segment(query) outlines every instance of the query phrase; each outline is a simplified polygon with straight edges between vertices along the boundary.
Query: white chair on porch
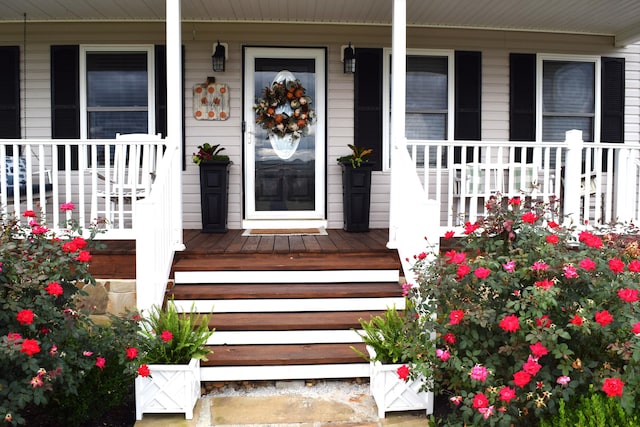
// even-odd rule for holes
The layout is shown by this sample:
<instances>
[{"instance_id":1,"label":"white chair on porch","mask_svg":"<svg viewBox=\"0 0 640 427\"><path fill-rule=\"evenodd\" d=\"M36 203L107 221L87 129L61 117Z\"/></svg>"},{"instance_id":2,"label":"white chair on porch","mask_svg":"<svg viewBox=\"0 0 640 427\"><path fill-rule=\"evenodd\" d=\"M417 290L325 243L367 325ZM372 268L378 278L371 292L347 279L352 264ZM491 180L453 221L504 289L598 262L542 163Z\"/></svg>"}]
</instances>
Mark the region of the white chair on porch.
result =
<instances>
[{"instance_id":1,"label":"white chair on porch","mask_svg":"<svg viewBox=\"0 0 640 427\"><path fill-rule=\"evenodd\" d=\"M111 165L105 164L105 174L97 173L98 177L101 181L96 193L98 201L92 205L92 218L103 217L109 221L106 227L111 228L117 226L122 229L126 220L132 221L135 214L136 201L148 197L155 175L155 169L158 156L157 147L161 138L161 134L116 134L116 141L126 141L126 144L113 144L113 159Z\"/></svg>"}]
</instances>

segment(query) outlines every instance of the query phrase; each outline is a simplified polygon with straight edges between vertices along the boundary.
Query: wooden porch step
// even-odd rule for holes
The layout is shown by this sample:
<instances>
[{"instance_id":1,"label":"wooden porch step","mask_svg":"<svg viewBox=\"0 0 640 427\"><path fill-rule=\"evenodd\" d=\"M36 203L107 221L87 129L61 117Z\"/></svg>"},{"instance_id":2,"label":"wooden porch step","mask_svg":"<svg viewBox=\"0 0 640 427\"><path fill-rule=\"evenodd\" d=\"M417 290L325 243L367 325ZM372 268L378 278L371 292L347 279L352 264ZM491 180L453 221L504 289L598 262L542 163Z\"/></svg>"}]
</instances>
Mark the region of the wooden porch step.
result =
<instances>
[{"instance_id":1,"label":"wooden porch step","mask_svg":"<svg viewBox=\"0 0 640 427\"><path fill-rule=\"evenodd\" d=\"M260 284L179 284L173 287L169 293L176 300L187 300L210 299L222 300L227 299L246 299L321 298L366 298L395 297L402 296L402 287L397 283L382 282L368 283L300 283L272 284L268 283Z\"/></svg>"},{"instance_id":2,"label":"wooden porch step","mask_svg":"<svg viewBox=\"0 0 640 427\"><path fill-rule=\"evenodd\" d=\"M214 335L226 331L283 331L306 330L347 330L360 328L360 319L369 320L372 316L382 316L384 311L353 311L351 312L329 312L261 313L217 313L212 316L209 323L210 327L216 329Z\"/></svg>"},{"instance_id":3,"label":"wooden porch step","mask_svg":"<svg viewBox=\"0 0 640 427\"><path fill-rule=\"evenodd\" d=\"M402 266L396 253L390 251L381 253L368 253L364 252L350 253L303 253L247 255L237 254L220 254L204 256L197 254L177 254L173 269L175 271L271 271L292 270L297 271L350 270L361 270L365 269L376 270L398 270Z\"/></svg>"},{"instance_id":4,"label":"wooden porch step","mask_svg":"<svg viewBox=\"0 0 640 427\"><path fill-rule=\"evenodd\" d=\"M214 346L210 348L215 352L207 356L209 360L201 363L201 367L228 366L260 366L293 365L334 364L355 364L365 362L350 346L354 346L364 353L365 349L364 343L354 343L352 344L331 344L275 345L246 345Z\"/></svg>"}]
</instances>

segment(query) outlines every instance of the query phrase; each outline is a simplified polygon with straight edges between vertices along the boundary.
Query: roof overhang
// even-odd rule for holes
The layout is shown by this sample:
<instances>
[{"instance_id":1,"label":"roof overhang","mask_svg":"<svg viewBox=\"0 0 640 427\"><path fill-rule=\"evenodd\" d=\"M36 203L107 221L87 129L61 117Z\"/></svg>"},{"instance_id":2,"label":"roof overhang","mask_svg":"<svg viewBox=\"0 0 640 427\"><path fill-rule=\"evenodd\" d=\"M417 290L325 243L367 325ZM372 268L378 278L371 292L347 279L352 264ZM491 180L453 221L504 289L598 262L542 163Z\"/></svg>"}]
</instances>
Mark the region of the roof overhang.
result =
<instances>
[{"instance_id":1,"label":"roof overhang","mask_svg":"<svg viewBox=\"0 0 640 427\"><path fill-rule=\"evenodd\" d=\"M407 27L436 27L601 35L612 37L616 46L624 46L640 41L640 1L636 0L407 0ZM238 22L323 23L353 25L391 25L393 0L182 0L182 21ZM102 0L98 1L80 0L5 0L0 3L0 23L29 21L165 21L165 0Z\"/></svg>"}]
</instances>

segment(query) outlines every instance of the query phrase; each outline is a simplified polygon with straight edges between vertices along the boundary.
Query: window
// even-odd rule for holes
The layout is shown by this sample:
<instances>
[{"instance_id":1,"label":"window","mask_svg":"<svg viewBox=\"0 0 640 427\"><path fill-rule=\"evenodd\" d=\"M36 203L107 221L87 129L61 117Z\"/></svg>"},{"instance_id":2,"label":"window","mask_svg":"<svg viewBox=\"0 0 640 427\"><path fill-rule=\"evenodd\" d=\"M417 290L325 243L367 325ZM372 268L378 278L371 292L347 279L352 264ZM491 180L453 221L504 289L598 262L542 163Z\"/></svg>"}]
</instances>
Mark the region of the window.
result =
<instances>
[{"instance_id":1,"label":"window","mask_svg":"<svg viewBox=\"0 0 640 427\"><path fill-rule=\"evenodd\" d=\"M592 142L599 138L599 116L598 111L600 87L600 71L599 58L584 58L556 57L540 55L538 61L539 70L537 79L542 82L538 86L538 98L541 102L538 109L539 125L537 133L539 141L564 141L566 131L573 129L583 130L583 141Z\"/></svg>"},{"instance_id":2,"label":"window","mask_svg":"<svg viewBox=\"0 0 640 427\"><path fill-rule=\"evenodd\" d=\"M448 140L453 138L453 64L453 52L416 52L407 50L405 136L410 140ZM386 69L385 76L388 89L384 91L385 97L384 104L389 114L384 116L385 120L384 134L387 139L385 146L389 146L391 107L390 109L391 86L391 54L386 56ZM431 147L429 154L430 158L429 163L434 167L436 151L435 147ZM417 163L422 165L425 159L419 158Z\"/></svg>"},{"instance_id":3,"label":"window","mask_svg":"<svg viewBox=\"0 0 640 427\"><path fill-rule=\"evenodd\" d=\"M155 133L155 121L154 108L149 108L155 105L153 85L153 46L137 47L133 46L119 47L98 47L86 46L82 48L81 61L80 93L81 101L81 137L105 139L115 138L115 133Z\"/></svg>"}]
</instances>

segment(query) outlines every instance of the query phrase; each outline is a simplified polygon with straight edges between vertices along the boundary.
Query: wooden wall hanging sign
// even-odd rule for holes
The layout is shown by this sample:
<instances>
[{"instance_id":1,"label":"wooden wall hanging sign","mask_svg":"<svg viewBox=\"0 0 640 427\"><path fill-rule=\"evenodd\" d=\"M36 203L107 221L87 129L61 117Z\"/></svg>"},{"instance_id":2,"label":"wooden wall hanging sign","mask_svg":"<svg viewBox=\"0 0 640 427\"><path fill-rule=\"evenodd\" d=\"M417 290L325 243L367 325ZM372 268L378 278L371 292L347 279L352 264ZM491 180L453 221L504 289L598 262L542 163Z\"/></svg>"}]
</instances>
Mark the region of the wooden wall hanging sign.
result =
<instances>
[{"instance_id":1,"label":"wooden wall hanging sign","mask_svg":"<svg viewBox=\"0 0 640 427\"><path fill-rule=\"evenodd\" d=\"M196 120L227 120L229 117L229 89L227 84L217 83L210 81L194 85L193 92L193 113Z\"/></svg>"}]
</instances>

